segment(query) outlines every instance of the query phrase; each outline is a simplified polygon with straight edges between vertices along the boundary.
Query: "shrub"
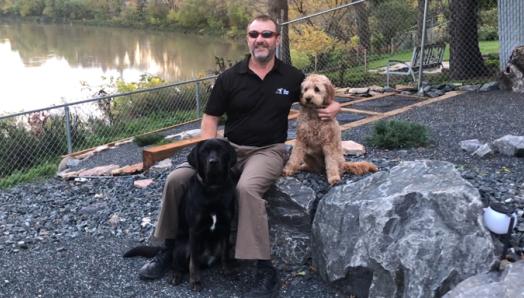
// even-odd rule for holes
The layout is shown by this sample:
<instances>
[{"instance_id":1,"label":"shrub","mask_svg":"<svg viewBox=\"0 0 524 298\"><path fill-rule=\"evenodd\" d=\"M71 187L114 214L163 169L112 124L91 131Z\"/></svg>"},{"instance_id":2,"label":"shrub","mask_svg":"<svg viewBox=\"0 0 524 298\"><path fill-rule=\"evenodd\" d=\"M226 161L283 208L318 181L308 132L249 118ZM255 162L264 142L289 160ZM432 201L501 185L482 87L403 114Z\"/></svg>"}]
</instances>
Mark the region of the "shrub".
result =
<instances>
[{"instance_id":1,"label":"shrub","mask_svg":"<svg viewBox=\"0 0 524 298\"><path fill-rule=\"evenodd\" d=\"M386 121L381 120L376 123L374 127L373 135L369 138L369 142L376 147L388 149L394 149L415 147L424 146L428 143L427 130L424 126L418 124L405 121L396 120Z\"/></svg>"},{"instance_id":2,"label":"shrub","mask_svg":"<svg viewBox=\"0 0 524 298\"><path fill-rule=\"evenodd\" d=\"M146 135L142 135L135 137L133 141L139 146L141 147L153 144L156 144L162 141L164 138L162 135L158 134L144 134Z\"/></svg>"}]
</instances>

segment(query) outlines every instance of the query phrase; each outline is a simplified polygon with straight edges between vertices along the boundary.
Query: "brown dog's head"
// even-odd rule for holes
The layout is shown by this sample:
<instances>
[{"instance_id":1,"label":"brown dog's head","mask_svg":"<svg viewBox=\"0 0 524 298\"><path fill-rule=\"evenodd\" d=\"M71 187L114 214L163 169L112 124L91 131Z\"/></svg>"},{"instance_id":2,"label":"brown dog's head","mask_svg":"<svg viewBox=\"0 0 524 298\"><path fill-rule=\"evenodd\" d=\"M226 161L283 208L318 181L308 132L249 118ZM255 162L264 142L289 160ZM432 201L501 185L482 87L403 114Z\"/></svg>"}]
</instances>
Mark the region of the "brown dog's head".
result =
<instances>
[{"instance_id":1,"label":"brown dog's head","mask_svg":"<svg viewBox=\"0 0 524 298\"><path fill-rule=\"evenodd\" d=\"M318 74L309 74L301 84L301 95L300 102L302 106L308 107L323 108L327 106L334 100L335 90L331 82L326 76Z\"/></svg>"}]
</instances>

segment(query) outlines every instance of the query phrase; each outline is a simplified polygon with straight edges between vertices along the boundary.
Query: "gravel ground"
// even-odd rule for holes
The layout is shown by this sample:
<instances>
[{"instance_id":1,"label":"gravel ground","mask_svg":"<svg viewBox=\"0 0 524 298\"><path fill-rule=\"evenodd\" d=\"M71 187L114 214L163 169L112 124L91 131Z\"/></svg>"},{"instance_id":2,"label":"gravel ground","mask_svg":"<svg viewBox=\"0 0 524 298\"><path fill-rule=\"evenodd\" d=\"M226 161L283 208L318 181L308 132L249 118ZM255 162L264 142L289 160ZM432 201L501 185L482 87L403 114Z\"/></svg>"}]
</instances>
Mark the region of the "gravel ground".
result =
<instances>
[{"instance_id":1,"label":"gravel ground","mask_svg":"<svg viewBox=\"0 0 524 298\"><path fill-rule=\"evenodd\" d=\"M124 259L120 256L128 248L147 241L158 213L162 187L169 169L154 169L144 174L130 176L88 179L84 181L63 181L55 178L18 186L0 192L0 281L0 296L13 297L41 296L46 297L119 297L123 296L154 297L174 296L179 297L238 297L255 283L252 277L252 264L240 261L233 276L223 276L218 268L207 270L204 274L205 290L197 294L190 292L187 282L177 287L170 285L166 278L148 283L137 278L137 271L144 262L139 259ZM403 160L426 159L446 160L455 163L461 174L480 190L484 202L499 201L524 210L524 158L513 158L497 155L486 158L473 157L459 149L459 141L476 138L484 142L492 141L507 134L524 135L524 99L522 95L498 91L486 93L469 93L413 110L395 117L425 125L431 131L431 144L425 148L386 151L368 148L368 154L363 158L374 162L384 171ZM281 297L343 297L325 283L308 266L288 267L276 260L284 282ZM111 163L124 165L141 161L140 149L131 143L116 149L105 151L83 162L79 167L89 167ZM322 194L329 190L324 178L318 175L301 173L296 176ZM342 137L366 144L373 124L346 131ZM133 181L152 177L155 182L146 189L134 188ZM173 159L173 164L183 162L189 149L183 149ZM517 239L524 233L524 225L520 224ZM355 180L360 178L347 175L343 178Z\"/></svg>"}]
</instances>

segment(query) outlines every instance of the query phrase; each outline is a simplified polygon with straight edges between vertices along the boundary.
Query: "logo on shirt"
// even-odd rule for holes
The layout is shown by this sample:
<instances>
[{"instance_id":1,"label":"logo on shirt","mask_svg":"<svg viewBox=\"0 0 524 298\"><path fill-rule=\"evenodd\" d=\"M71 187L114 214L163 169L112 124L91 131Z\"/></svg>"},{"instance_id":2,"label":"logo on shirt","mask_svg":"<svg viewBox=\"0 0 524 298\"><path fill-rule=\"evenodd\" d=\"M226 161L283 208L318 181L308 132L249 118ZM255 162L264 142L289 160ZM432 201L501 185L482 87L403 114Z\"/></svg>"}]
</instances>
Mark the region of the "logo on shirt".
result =
<instances>
[{"instance_id":1,"label":"logo on shirt","mask_svg":"<svg viewBox=\"0 0 524 298\"><path fill-rule=\"evenodd\" d=\"M276 88L275 94L282 95L289 95L289 90L288 90L284 88L278 88L277 90Z\"/></svg>"}]
</instances>

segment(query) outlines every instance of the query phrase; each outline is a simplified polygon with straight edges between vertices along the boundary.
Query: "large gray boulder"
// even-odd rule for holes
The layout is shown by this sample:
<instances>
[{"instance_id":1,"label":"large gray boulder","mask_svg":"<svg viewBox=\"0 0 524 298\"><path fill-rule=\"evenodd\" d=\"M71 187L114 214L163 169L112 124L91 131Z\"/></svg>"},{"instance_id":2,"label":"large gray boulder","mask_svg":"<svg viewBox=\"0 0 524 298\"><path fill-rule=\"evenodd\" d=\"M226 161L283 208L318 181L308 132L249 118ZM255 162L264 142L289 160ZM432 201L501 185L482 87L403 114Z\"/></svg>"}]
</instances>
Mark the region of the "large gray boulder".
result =
<instances>
[{"instance_id":1,"label":"large gray boulder","mask_svg":"<svg viewBox=\"0 0 524 298\"><path fill-rule=\"evenodd\" d=\"M463 280L478 273L486 271L495 263L494 246L490 235L481 222L482 205L478 190L462 178L451 163L438 161L422 160L404 162L387 172L380 172L356 182L334 188L319 202L312 228L312 252L313 262L324 279L345 291L360 297L439 297Z\"/></svg>"},{"instance_id":2,"label":"large gray boulder","mask_svg":"<svg viewBox=\"0 0 524 298\"><path fill-rule=\"evenodd\" d=\"M490 298L494 297L503 298L524 298L523 278L524 274L524 260L513 263L510 263L506 269L502 272L485 272L469 278L462 282L444 296L444 298L468 298L472 297L479 298Z\"/></svg>"},{"instance_id":3,"label":"large gray boulder","mask_svg":"<svg viewBox=\"0 0 524 298\"><path fill-rule=\"evenodd\" d=\"M268 212L270 228L270 235L272 247L272 254L289 265L303 265L311 256L310 239L311 229L311 225L316 198L316 194L314 190L304 185L298 180L292 177L281 177L275 184L266 194L265 197L269 205Z\"/></svg>"},{"instance_id":4,"label":"large gray boulder","mask_svg":"<svg viewBox=\"0 0 524 298\"><path fill-rule=\"evenodd\" d=\"M524 136L506 135L494 141L493 140L493 145L498 152L502 154L507 156L511 156L524 157Z\"/></svg>"}]
</instances>

